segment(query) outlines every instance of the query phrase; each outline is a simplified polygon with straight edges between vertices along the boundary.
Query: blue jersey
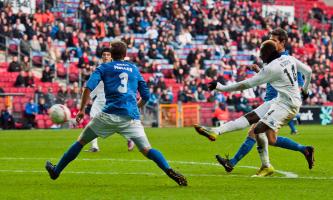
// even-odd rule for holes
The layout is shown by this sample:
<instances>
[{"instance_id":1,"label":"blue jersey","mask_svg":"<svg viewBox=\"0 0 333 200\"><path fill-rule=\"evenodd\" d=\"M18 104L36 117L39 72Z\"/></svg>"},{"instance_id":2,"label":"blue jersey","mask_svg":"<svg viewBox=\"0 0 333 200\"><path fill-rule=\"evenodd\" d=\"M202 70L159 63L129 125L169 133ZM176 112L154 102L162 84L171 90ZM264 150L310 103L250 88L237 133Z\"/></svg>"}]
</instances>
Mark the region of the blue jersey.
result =
<instances>
[{"instance_id":1,"label":"blue jersey","mask_svg":"<svg viewBox=\"0 0 333 200\"><path fill-rule=\"evenodd\" d=\"M92 74L87 82L86 87L87 88L92 91L95 89L100 81L104 81L104 88L106 103L102 111L106 113L130 117L132 119L140 119L140 115L136 99L137 91L139 91L141 97L146 103L149 99L149 90L146 83L140 73L137 67L132 63L125 61L112 61L114 62L105 63L101 64Z\"/></svg>"},{"instance_id":2,"label":"blue jersey","mask_svg":"<svg viewBox=\"0 0 333 200\"><path fill-rule=\"evenodd\" d=\"M278 93L271 85L270 83L267 83L266 90L266 94L264 98L265 101L269 101L277 97ZM297 72L297 76L298 84L299 86L303 86L304 85L304 81L301 73L299 72ZM280 54L282 55L289 55L288 51L285 51Z\"/></svg>"}]
</instances>

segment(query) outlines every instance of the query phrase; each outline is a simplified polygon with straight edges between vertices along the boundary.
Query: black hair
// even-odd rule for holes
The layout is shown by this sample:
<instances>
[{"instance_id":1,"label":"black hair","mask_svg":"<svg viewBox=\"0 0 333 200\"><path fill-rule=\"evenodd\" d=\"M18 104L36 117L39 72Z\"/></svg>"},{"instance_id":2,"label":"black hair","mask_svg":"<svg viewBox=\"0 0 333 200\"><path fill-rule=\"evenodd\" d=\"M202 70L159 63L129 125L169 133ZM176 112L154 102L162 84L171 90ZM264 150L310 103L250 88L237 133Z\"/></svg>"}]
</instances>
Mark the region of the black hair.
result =
<instances>
[{"instance_id":1,"label":"black hair","mask_svg":"<svg viewBox=\"0 0 333 200\"><path fill-rule=\"evenodd\" d=\"M102 49L102 54L105 52L111 53L111 49L107 47L106 47Z\"/></svg>"},{"instance_id":2,"label":"black hair","mask_svg":"<svg viewBox=\"0 0 333 200\"><path fill-rule=\"evenodd\" d=\"M260 57L263 61L263 62L267 64L271 62L277 58L279 58L281 56L279 52L277 50L275 42L271 40L266 40L262 45L260 51Z\"/></svg>"},{"instance_id":3,"label":"black hair","mask_svg":"<svg viewBox=\"0 0 333 200\"><path fill-rule=\"evenodd\" d=\"M285 29L279 28L277 28L273 30L270 34L272 36L277 36L279 41L280 42L284 42L286 44L288 40L288 35L287 31L283 30Z\"/></svg>"}]
</instances>

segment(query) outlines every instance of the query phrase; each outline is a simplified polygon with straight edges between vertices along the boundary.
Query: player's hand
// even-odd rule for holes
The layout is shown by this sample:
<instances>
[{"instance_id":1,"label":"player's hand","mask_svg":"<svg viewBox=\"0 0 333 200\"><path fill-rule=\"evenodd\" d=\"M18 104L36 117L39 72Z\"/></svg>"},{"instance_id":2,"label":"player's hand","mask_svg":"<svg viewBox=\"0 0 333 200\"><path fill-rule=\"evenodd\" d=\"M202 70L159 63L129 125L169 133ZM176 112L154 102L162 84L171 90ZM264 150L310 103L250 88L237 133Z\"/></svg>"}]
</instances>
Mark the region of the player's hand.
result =
<instances>
[{"instance_id":1,"label":"player's hand","mask_svg":"<svg viewBox=\"0 0 333 200\"><path fill-rule=\"evenodd\" d=\"M305 101L309 96L308 92L305 92L302 88L301 90L301 96L303 101Z\"/></svg>"},{"instance_id":2,"label":"player's hand","mask_svg":"<svg viewBox=\"0 0 333 200\"><path fill-rule=\"evenodd\" d=\"M80 122L84 117L84 111L79 111L76 116L76 122L79 123L80 123Z\"/></svg>"},{"instance_id":3,"label":"player's hand","mask_svg":"<svg viewBox=\"0 0 333 200\"><path fill-rule=\"evenodd\" d=\"M217 82L215 81L208 83L208 86L209 90L213 91L214 90L215 90L217 86Z\"/></svg>"},{"instance_id":4,"label":"player's hand","mask_svg":"<svg viewBox=\"0 0 333 200\"><path fill-rule=\"evenodd\" d=\"M248 69L253 71L258 72L260 71L260 67L256 64L251 64L253 65L250 65L247 67Z\"/></svg>"}]
</instances>

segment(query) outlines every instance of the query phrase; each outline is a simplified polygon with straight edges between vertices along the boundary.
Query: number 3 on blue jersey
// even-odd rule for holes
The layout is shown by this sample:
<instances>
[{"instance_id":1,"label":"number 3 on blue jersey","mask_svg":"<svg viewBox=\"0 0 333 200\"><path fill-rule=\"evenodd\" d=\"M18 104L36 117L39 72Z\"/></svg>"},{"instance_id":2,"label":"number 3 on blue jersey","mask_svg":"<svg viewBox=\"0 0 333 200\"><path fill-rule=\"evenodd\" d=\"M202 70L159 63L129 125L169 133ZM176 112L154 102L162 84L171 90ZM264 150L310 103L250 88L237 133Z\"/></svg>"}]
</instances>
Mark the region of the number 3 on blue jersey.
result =
<instances>
[{"instance_id":1,"label":"number 3 on blue jersey","mask_svg":"<svg viewBox=\"0 0 333 200\"><path fill-rule=\"evenodd\" d=\"M128 74L124 72L120 74L119 73L120 83L121 83L119 87L117 88L120 93L127 93L127 88L128 78Z\"/></svg>"}]
</instances>

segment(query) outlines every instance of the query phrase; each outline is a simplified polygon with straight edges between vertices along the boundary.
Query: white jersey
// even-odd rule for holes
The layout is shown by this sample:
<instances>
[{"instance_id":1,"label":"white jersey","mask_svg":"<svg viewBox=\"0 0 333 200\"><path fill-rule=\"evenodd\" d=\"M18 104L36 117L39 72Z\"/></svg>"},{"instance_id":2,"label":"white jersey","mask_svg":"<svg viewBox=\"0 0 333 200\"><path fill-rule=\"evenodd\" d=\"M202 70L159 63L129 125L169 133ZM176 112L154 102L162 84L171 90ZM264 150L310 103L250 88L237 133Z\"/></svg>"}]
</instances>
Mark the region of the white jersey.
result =
<instances>
[{"instance_id":1,"label":"white jersey","mask_svg":"<svg viewBox=\"0 0 333 200\"><path fill-rule=\"evenodd\" d=\"M100 81L96 88L92 91L91 90L90 97L92 99L96 97L97 98L93 101L95 102L106 103L106 100L104 90L104 85L103 81Z\"/></svg>"},{"instance_id":2,"label":"white jersey","mask_svg":"<svg viewBox=\"0 0 333 200\"><path fill-rule=\"evenodd\" d=\"M297 78L297 72L300 72L304 75L305 81L303 89L307 93L311 77L312 69L295 58L291 56L287 55L282 55L281 57L274 60L270 63L266 65L253 77L229 86L223 86L219 83L216 90L225 91L229 91L242 90L256 86L266 83L270 83L278 92L278 96L275 100L281 102L290 107L300 107L302 103Z\"/></svg>"},{"instance_id":3,"label":"white jersey","mask_svg":"<svg viewBox=\"0 0 333 200\"><path fill-rule=\"evenodd\" d=\"M106 102L105 94L104 89L104 85L103 81L100 81L96 88L90 93L90 98L93 99L96 97L96 98L93 103L91 109L90 113L90 117L94 118L98 114L101 112L103 107L105 106Z\"/></svg>"}]
</instances>

